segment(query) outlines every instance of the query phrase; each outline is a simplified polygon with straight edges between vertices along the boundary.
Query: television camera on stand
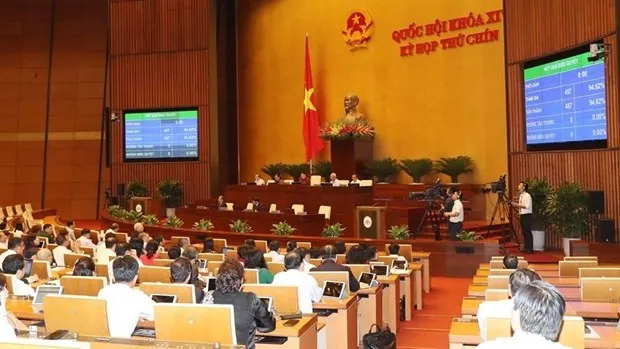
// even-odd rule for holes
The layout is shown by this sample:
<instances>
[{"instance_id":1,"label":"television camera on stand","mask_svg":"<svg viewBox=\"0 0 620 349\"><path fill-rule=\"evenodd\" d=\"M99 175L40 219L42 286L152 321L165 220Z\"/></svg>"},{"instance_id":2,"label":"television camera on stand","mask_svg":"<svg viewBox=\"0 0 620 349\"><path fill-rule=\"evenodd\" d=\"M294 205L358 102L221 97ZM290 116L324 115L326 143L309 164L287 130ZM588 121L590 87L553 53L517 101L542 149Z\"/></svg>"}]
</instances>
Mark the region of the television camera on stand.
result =
<instances>
[{"instance_id":1,"label":"television camera on stand","mask_svg":"<svg viewBox=\"0 0 620 349\"><path fill-rule=\"evenodd\" d=\"M484 194L492 193L497 195L497 198L485 238L489 237L494 222L497 216L501 224L501 231L502 237L500 240L500 249L505 252L507 242L514 241L519 248L521 246L514 228L512 221L511 209L514 209L509 198L507 193L506 174L504 174L499 177L498 181L489 183L481 189Z\"/></svg>"},{"instance_id":2,"label":"television camera on stand","mask_svg":"<svg viewBox=\"0 0 620 349\"><path fill-rule=\"evenodd\" d=\"M421 232L425 224L430 224L435 236L435 240L441 240L440 231L440 225L443 218L441 204L439 203L444 201L446 194L446 190L440 187L440 179L437 179L433 185L422 192L410 192L408 198L411 200L425 201L426 208L422 219L417 227L416 232Z\"/></svg>"}]
</instances>

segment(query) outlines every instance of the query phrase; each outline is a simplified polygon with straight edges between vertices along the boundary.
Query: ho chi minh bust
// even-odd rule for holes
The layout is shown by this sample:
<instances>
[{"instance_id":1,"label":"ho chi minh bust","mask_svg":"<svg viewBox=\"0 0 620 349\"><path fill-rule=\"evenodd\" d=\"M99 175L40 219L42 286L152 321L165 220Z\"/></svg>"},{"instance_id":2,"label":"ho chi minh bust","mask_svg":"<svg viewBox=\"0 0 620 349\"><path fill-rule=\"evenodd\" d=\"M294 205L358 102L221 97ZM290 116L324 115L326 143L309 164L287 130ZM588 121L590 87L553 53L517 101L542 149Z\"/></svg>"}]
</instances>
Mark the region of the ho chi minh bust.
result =
<instances>
[{"instance_id":1,"label":"ho chi minh bust","mask_svg":"<svg viewBox=\"0 0 620 349\"><path fill-rule=\"evenodd\" d=\"M357 111L357 107L359 104L359 97L353 94L349 94L344 97L344 103L345 113L344 120L348 122L354 122L364 118L364 115Z\"/></svg>"}]
</instances>

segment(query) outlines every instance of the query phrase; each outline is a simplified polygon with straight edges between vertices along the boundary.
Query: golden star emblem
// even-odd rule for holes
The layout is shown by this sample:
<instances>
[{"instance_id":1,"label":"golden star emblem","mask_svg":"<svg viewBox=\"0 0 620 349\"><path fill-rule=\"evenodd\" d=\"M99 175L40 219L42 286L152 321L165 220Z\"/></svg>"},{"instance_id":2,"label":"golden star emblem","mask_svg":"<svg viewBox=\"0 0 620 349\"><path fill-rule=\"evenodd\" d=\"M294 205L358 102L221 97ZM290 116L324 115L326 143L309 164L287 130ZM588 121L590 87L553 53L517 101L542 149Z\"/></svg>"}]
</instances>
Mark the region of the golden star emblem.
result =
<instances>
[{"instance_id":1,"label":"golden star emblem","mask_svg":"<svg viewBox=\"0 0 620 349\"><path fill-rule=\"evenodd\" d=\"M355 14L355 16L353 18L354 24L359 24L359 19L362 18L358 15L360 14Z\"/></svg>"},{"instance_id":2,"label":"golden star emblem","mask_svg":"<svg viewBox=\"0 0 620 349\"><path fill-rule=\"evenodd\" d=\"M304 103L305 111L306 113L309 109L315 111L316 111L316 109L314 105L312 104L311 97L314 92L314 88L309 88L311 89L305 89Z\"/></svg>"}]
</instances>

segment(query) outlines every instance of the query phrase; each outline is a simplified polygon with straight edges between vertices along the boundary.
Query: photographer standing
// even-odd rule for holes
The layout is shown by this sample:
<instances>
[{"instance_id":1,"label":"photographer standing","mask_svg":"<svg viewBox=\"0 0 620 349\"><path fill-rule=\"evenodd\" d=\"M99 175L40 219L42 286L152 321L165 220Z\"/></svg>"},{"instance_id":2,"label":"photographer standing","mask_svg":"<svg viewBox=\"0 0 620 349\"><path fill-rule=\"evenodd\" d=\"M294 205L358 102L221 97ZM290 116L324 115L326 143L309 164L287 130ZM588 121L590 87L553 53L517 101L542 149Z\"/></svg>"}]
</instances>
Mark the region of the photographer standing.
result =
<instances>
[{"instance_id":1,"label":"photographer standing","mask_svg":"<svg viewBox=\"0 0 620 349\"><path fill-rule=\"evenodd\" d=\"M519 208L520 221L523 235L524 239L524 247L523 252L528 253L533 253L533 238L531 229L532 223L532 199L530 195L527 191L529 185L523 181L518 184L519 202L512 202L512 206Z\"/></svg>"},{"instance_id":2,"label":"photographer standing","mask_svg":"<svg viewBox=\"0 0 620 349\"><path fill-rule=\"evenodd\" d=\"M457 190L454 190L451 196L453 203L452 208L450 212L445 212L443 216L449 217L448 230L450 236L450 240L454 241L457 240L457 235L462 229L464 217L464 212L463 205L460 199L461 195L461 192Z\"/></svg>"}]
</instances>

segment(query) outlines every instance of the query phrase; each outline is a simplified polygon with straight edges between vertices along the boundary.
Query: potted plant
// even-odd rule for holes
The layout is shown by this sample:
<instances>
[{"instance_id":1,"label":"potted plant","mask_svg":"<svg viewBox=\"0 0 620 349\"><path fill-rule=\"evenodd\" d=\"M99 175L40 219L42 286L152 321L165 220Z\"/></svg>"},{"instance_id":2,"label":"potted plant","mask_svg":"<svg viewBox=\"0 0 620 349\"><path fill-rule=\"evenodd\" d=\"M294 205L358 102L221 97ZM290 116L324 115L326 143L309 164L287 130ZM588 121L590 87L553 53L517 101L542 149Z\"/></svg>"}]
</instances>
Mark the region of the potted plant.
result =
<instances>
[{"instance_id":1,"label":"potted plant","mask_svg":"<svg viewBox=\"0 0 620 349\"><path fill-rule=\"evenodd\" d=\"M389 230L388 228L388 233L391 239L396 240L404 240L410 238L410 233L409 226L407 225L400 225L398 226L391 226Z\"/></svg>"},{"instance_id":2,"label":"potted plant","mask_svg":"<svg viewBox=\"0 0 620 349\"><path fill-rule=\"evenodd\" d=\"M137 181L132 181L127 184L127 191L126 196L128 199L134 197L146 197L148 194L147 186L143 182Z\"/></svg>"},{"instance_id":3,"label":"potted plant","mask_svg":"<svg viewBox=\"0 0 620 349\"><path fill-rule=\"evenodd\" d=\"M314 163L312 174L321 176L323 179L327 181L332 171L331 166L331 162L329 161L318 161L315 165Z\"/></svg>"},{"instance_id":4,"label":"potted plant","mask_svg":"<svg viewBox=\"0 0 620 349\"><path fill-rule=\"evenodd\" d=\"M203 230L212 230L215 228L211 220L207 219L202 219L199 221L194 223L193 227L194 229Z\"/></svg>"},{"instance_id":5,"label":"potted plant","mask_svg":"<svg viewBox=\"0 0 620 349\"><path fill-rule=\"evenodd\" d=\"M127 211L125 218L127 220L134 222L139 222L141 221L142 213L134 210L130 210L132 211Z\"/></svg>"},{"instance_id":6,"label":"potted plant","mask_svg":"<svg viewBox=\"0 0 620 349\"><path fill-rule=\"evenodd\" d=\"M108 213L113 217L119 218L122 219L126 219L128 212L124 209L121 207L117 205L113 205L108 207Z\"/></svg>"},{"instance_id":7,"label":"potted plant","mask_svg":"<svg viewBox=\"0 0 620 349\"><path fill-rule=\"evenodd\" d=\"M158 193L160 198L166 209L166 216L171 217L175 215L175 208L180 206L183 200L184 192L182 184L177 180L166 180L158 183Z\"/></svg>"},{"instance_id":8,"label":"potted plant","mask_svg":"<svg viewBox=\"0 0 620 349\"><path fill-rule=\"evenodd\" d=\"M336 238L340 237L341 233L346 229L341 223L337 223L326 226L323 230L321 234L325 237L330 238Z\"/></svg>"},{"instance_id":9,"label":"potted plant","mask_svg":"<svg viewBox=\"0 0 620 349\"><path fill-rule=\"evenodd\" d=\"M293 181L298 181L298 180L302 173L309 174L310 170L309 164L305 163L300 163L302 164L290 164L284 165L284 172L290 176L292 177Z\"/></svg>"},{"instance_id":10,"label":"potted plant","mask_svg":"<svg viewBox=\"0 0 620 349\"><path fill-rule=\"evenodd\" d=\"M276 163L274 164L268 164L264 166L261 170L261 171L266 174L271 178L269 179L274 179L275 175L277 174L281 174L283 171L285 167L282 163Z\"/></svg>"},{"instance_id":11,"label":"potted plant","mask_svg":"<svg viewBox=\"0 0 620 349\"><path fill-rule=\"evenodd\" d=\"M294 231L298 230L286 222L280 222L276 224L272 224L273 229L270 230L276 235L278 235L285 236L292 235Z\"/></svg>"},{"instance_id":12,"label":"potted plant","mask_svg":"<svg viewBox=\"0 0 620 349\"><path fill-rule=\"evenodd\" d=\"M583 235L589 231L589 215L587 209L587 193L576 183L565 182L548 196L547 205L547 210L553 229L563 236L563 248L566 256L570 256L570 240L580 240Z\"/></svg>"},{"instance_id":13,"label":"potted plant","mask_svg":"<svg viewBox=\"0 0 620 349\"><path fill-rule=\"evenodd\" d=\"M401 160L400 164L400 168L407 174L412 177L414 183L420 183L423 176L429 173L433 170L433 160L426 158L422 158L418 159L407 159Z\"/></svg>"},{"instance_id":14,"label":"potted plant","mask_svg":"<svg viewBox=\"0 0 620 349\"><path fill-rule=\"evenodd\" d=\"M528 184L528 192L532 199L532 225L533 245L533 249L537 251L544 251L545 235L545 231L549 220L549 216L547 206L548 198L554 190L546 178L534 178L525 182Z\"/></svg>"},{"instance_id":15,"label":"potted plant","mask_svg":"<svg viewBox=\"0 0 620 349\"><path fill-rule=\"evenodd\" d=\"M239 219L233 221L232 220L230 225L229 223L230 230L231 232L244 233L252 232L253 231L251 226L249 225L247 221L243 221Z\"/></svg>"},{"instance_id":16,"label":"potted plant","mask_svg":"<svg viewBox=\"0 0 620 349\"><path fill-rule=\"evenodd\" d=\"M458 178L460 175L473 172L475 166L475 162L468 156L459 156L455 157L443 157L436 161L434 165L435 170L440 173L444 174L450 177L452 184L458 184Z\"/></svg>"},{"instance_id":17,"label":"potted plant","mask_svg":"<svg viewBox=\"0 0 620 349\"><path fill-rule=\"evenodd\" d=\"M140 217L140 222L147 225L156 225L159 221L160 220L156 217L157 216L153 214L151 215L142 215L141 219Z\"/></svg>"},{"instance_id":18,"label":"potted plant","mask_svg":"<svg viewBox=\"0 0 620 349\"><path fill-rule=\"evenodd\" d=\"M475 231L466 231L462 230L461 232L457 233L457 238L460 242L461 241L471 242L479 240L480 238L476 233Z\"/></svg>"},{"instance_id":19,"label":"potted plant","mask_svg":"<svg viewBox=\"0 0 620 349\"><path fill-rule=\"evenodd\" d=\"M400 172L400 168L396 159L388 157L388 158L373 160L366 165L366 169L370 175L377 178L377 183L387 183L390 177L394 176Z\"/></svg>"},{"instance_id":20,"label":"potted plant","mask_svg":"<svg viewBox=\"0 0 620 349\"><path fill-rule=\"evenodd\" d=\"M172 217L169 217L164 221L164 225L168 227L177 228L179 228L183 226L184 222L179 218L175 216L170 216Z\"/></svg>"}]
</instances>

